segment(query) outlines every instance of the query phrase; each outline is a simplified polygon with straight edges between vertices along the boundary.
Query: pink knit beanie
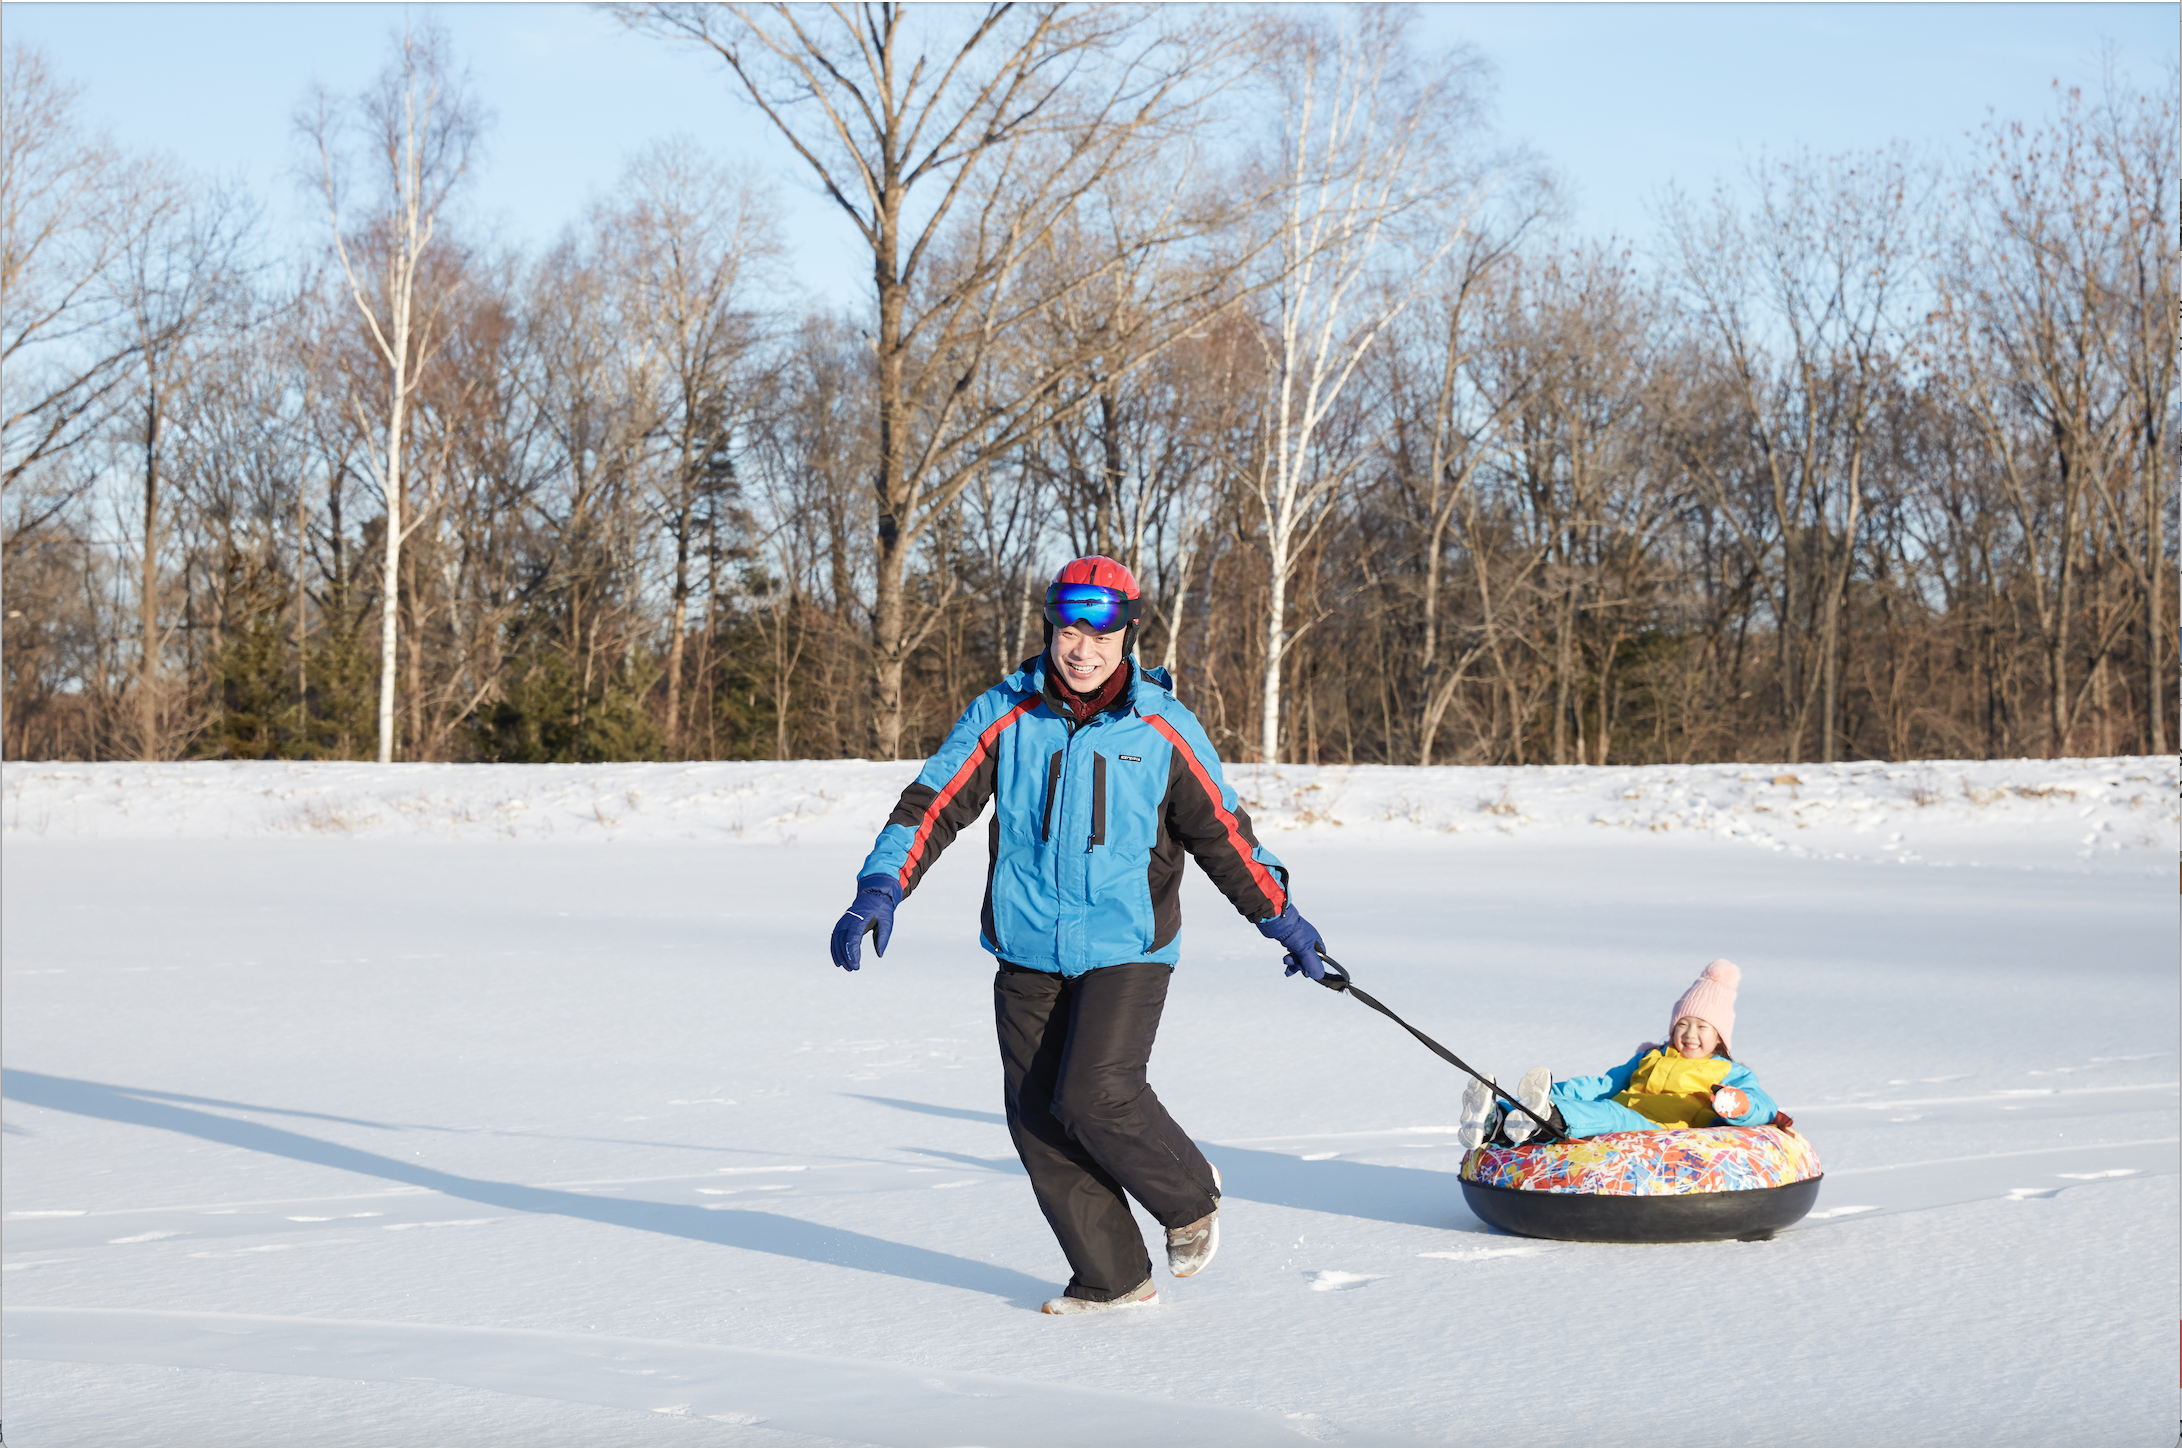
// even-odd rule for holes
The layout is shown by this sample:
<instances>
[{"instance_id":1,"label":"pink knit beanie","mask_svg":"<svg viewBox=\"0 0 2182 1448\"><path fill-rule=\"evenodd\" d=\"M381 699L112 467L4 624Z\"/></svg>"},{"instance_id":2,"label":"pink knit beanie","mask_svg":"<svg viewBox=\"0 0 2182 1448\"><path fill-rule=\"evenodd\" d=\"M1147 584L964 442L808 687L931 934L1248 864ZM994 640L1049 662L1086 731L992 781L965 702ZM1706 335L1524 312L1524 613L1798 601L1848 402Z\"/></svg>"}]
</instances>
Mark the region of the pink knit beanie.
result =
<instances>
[{"instance_id":1,"label":"pink knit beanie","mask_svg":"<svg viewBox=\"0 0 2182 1448\"><path fill-rule=\"evenodd\" d=\"M1671 1041L1674 1022L1685 1016L1694 1016L1711 1024L1720 1035L1722 1048L1732 1052L1731 1038L1735 1015L1735 1000L1741 971L1732 961L1722 958L1713 960L1676 1003L1670 1016L1668 1037Z\"/></svg>"}]
</instances>

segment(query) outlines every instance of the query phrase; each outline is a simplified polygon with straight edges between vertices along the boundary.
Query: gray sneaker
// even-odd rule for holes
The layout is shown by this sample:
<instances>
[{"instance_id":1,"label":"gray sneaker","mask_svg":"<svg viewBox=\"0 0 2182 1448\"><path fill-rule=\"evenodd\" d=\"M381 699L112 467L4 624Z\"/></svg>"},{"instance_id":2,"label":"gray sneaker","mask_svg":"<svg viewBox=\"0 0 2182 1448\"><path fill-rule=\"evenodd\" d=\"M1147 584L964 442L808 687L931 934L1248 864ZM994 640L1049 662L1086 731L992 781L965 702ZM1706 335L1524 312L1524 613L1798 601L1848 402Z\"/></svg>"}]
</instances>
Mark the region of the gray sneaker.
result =
<instances>
[{"instance_id":1,"label":"gray sneaker","mask_svg":"<svg viewBox=\"0 0 2182 1448\"><path fill-rule=\"evenodd\" d=\"M1542 1119L1550 1119L1552 1078L1548 1068L1540 1066L1530 1069L1520 1080L1515 1095L1516 1100ZM1519 1146L1538 1129L1537 1123L1525 1113L1509 1110L1503 1120L1502 1133L1511 1146Z\"/></svg>"},{"instance_id":2,"label":"gray sneaker","mask_svg":"<svg viewBox=\"0 0 2182 1448\"><path fill-rule=\"evenodd\" d=\"M1096 1301L1071 1297L1065 1295L1046 1301L1040 1311L1050 1315L1065 1315L1106 1312L1155 1305L1157 1298L1153 1281L1148 1277L1142 1284L1117 1298L1105 1301Z\"/></svg>"},{"instance_id":3,"label":"gray sneaker","mask_svg":"<svg viewBox=\"0 0 2182 1448\"><path fill-rule=\"evenodd\" d=\"M1169 1267L1172 1275L1178 1278L1193 1276L1210 1263L1219 1246L1219 1214L1216 1206L1212 1213L1181 1228L1170 1229L1166 1232ZM1215 1165L1212 1169L1217 1193L1221 1185L1219 1169Z\"/></svg>"},{"instance_id":4,"label":"gray sneaker","mask_svg":"<svg viewBox=\"0 0 2182 1448\"><path fill-rule=\"evenodd\" d=\"M1500 1119L1501 1106L1491 1086L1484 1081L1472 1077L1463 1094L1457 1135L1459 1144L1465 1151L1474 1150L1491 1137Z\"/></svg>"}]
</instances>

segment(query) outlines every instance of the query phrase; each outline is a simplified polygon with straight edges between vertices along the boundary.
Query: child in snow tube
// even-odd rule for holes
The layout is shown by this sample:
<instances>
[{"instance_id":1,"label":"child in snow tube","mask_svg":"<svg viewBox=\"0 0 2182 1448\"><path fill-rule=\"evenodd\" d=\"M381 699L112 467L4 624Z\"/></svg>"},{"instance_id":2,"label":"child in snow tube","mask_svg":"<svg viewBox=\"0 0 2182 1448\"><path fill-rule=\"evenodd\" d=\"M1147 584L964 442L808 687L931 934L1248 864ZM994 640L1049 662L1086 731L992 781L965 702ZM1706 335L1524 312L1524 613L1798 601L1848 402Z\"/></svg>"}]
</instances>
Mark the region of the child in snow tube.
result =
<instances>
[{"instance_id":1,"label":"child in snow tube","mask_svg":"<svg viewBox=\"0 0 2182 1448\"><path fill-rule=\"evenodd\" d=\"M1482 1082L1466 1091L1458 1137L1468 1151L1461 1174L1465 1199L1481 1219L1506 1231L1552 1239L1635 1243L1764 1238L1802 1218L1816 1198L1822 1170L1810 1142L1793 1131L1751 1071L1730 1056L1738 967L1716 959L1674 1005L1666 1044L1646 1044L1627 1062L1604 1074L1555 1083L1542 1066L1524 1075L1515 1098L1548 1122L1543 1133L1527 1114L1504 1108Z\"/></svg>"},{"instance_id":2,"label":"child in snow tube","mask_svg":"<svg viewBox=\"0 0 2182 1448\"><path fill-rule=\"evenodd\" d=\"M1751 1070L1730 1055L1740 968L1724 958L1712 961L1673 1007L1666 1044L1645 1043L1631 1059L1603 1074L1554 1082L1547 1067L1535 1067L1520 1080L1515 1098L1546 1121L1560 1138L1580 1139L1620 1132L1715 1126L1762 1126L1775 1120L1776 1107ZM1487 1085L1473 1080L1464 1094L1458 1139L1467 1150L1490 1140L1520 1146L1538 1127L1522 1112L1506 1111Z\"/></svg>"}]
</instances>

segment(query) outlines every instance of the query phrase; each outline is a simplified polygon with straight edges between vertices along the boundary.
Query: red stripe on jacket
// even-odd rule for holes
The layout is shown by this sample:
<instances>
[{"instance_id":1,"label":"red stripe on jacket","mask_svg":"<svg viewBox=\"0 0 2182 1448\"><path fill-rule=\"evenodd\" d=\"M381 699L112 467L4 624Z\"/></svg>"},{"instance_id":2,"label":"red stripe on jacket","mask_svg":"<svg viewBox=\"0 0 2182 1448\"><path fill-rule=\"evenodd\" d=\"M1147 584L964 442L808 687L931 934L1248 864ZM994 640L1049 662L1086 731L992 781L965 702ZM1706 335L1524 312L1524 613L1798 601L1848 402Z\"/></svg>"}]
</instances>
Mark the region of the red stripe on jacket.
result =
<instances>
[{"instance_id":1,"label":"red stripe on jacket","mask_svg":"<svg viewBox=\"0 0 2182 1448\"><path fill-rule=\"evenodd\" d=\"M1020 703L984 730L963 764L923 812L903 866L898 871L898 881L906 893L930 835L934 822L976 770L996 739L1023 715L1036 707L1040 701L1034 698Z\"/></svg>"},{"instance_id":2,"label":"red stripe on jacket","mask_svg":"<svg viewBox=\"0 0 2182 1448\"><path fill-rule=\"evenodd\" d=\"M1287 897L1277 878L1263 863L1256 860L1251 845L1243 838L1239 822L1224 805L1221 792L1179 731L1161 717L1152 714L1142 716L1181 753L1191 772L1205 791L1215 812L1225 829L1230 843L1270 903L1276 916L1285 912Z\"/></svg>"}]
</instances>

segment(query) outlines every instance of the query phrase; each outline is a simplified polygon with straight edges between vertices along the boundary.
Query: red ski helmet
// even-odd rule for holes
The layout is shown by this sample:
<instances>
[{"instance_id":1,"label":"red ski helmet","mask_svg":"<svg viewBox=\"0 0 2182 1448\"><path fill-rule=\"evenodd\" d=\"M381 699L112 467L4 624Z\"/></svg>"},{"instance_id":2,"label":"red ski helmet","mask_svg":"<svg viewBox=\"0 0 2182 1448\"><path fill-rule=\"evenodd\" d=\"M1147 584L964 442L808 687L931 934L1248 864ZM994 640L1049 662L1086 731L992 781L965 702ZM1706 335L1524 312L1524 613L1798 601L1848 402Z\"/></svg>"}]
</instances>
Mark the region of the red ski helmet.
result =
<instances>
[{"instance_id":1,"label":"red ski helmet","mask_svg":"<svg viewBox=\"0 0 2182 1448\"><path fill-rule=\"evenodd\" d=\"M1054 576L1052 584L1082 584L1115 589L1131 599L1140 597L1137 583L1129 569L1115 560L1101 555L1090 555L1068 562Z\"/></svg>"},{"instance_id":2,"label":"red ski helmet","mask_svg":"<svg viewBox=\"0 0 2182 1448\"><path fill-rule=\"evenodd\" d=\"M1141 615L1141 594L1134 576L1124 565L1108 557L1093 555L1072 560L1058 571L1046 591L1043 612L1048 646L1055 631L1077 623L1101 634L1127 628L1126 652L1133 652L1135 632Z\"/></svg>"}]
</instances>

